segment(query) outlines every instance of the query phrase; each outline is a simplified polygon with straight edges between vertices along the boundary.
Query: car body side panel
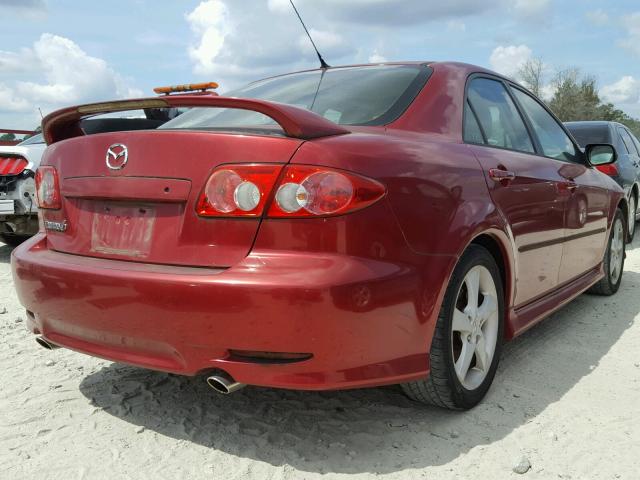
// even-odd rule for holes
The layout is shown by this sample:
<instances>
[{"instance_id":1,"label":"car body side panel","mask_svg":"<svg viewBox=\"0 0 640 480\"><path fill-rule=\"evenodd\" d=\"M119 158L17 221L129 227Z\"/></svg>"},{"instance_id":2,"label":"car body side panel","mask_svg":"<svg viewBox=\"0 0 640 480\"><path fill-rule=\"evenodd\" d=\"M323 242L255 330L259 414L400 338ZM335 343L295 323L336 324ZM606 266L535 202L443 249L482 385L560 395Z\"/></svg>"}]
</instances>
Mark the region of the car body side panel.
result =
<instances>
[{"instance_id":1,"label":"car body side panel","mask_svg":"<svg viewBox=\"0 0 640 480\"><path fill-rule=\"evenodd\" d=\"M382 182L387 188L387 196L409 245L414 252L421 254L459 255L476 230L476 226L492 215L494 207L489 196L484 176L477 161L466 145L438 141L438 138L395 132L382 135L364 134L335 137L303 144L292 160L292 163L314 163L357 172Z\"/></svg>"},{"instance_id":2,"label":"car body side panel","mask_svg":"<svg viewBox=\"0 0 640 480\"><path fill-rule=\"evenodd\" d=\"M457 259L474 239L481 235L488 235L499 245L505 265L507 303L514 299L513 280L516 276L513 236L504 216L496 210L490 197L484 175L477 160L467 145L439 141L437 136L425 138L412 133L372 134L373 129L361 129L358 134L331 138L305 143L292 159L292 163L316 163L356 171L382 182L388 188L386 201L392 210L406 243L390 249L388 245L370 244L359 252L378 251L400 254L399 258L418 266L419 276L429 272L429 265L423 262L429 256L450 256ZM281 234L278 245L284 242L294 246L294 238L301 240L296 248L303 249L313 248L313 241L318 243L333 220L326 219L324 226L310 220L307 226L310 230L304 234L302 228L296 233ZM446 273L444 281L437 286L421 281L429 290L438 289L438 294L433 297L432 313L426 317L434 322L455 263ZM381 220L376 229L363 225L354 229L353 234L372 242L378 230L386 231L397 227ZM271 220L266 220L262 224L255 247L259 246L262 239L271 229ZM433 325L426 335L430 342ZM422 295L432 295L423 289ZM333 245L341 244L336 240Z\"/></svg>"}]
</instances>

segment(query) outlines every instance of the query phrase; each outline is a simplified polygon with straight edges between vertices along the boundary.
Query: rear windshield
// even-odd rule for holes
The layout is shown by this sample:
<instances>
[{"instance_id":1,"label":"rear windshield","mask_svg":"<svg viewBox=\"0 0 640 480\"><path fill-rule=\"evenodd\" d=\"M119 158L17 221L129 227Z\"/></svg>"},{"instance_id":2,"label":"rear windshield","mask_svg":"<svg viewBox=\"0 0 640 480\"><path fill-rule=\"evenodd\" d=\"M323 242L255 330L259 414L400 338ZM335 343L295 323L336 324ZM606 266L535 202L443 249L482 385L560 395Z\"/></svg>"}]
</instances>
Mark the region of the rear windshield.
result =
<instances>
[{"instance_id":1,"label":"rear windshield","mask_svg":"<svg viewBox=\"0 0 640 480\"><path fill-rule=\"evenodd\" d=\"M423 65L385 65L381 66L338 68L324 71L319 70L286 75L256 82L240 89L225 93L225 97L237 97L252 98L289 104L310 110L337 124L346 125L384 125L398 118L411 103L430 75L432 69ZM203 107L197 107L164 124L160 129L224 129L236 127L249 129L259 127L277 126L273 120L262 114L245 110Z\"/></svg>"},{"instance_id":2,"label":"rear windshield","mask_svg":"<svg viewBox=\"0 0 640 480\"><path fill-rule=\"evenodd\" d=\"M596 125L580 124L572 124L570 123L565 125L571 133L580 146L584 148L587 144L599 144L603 143L611 145L612 141L609 127L605 124Z\"/></svg>"}]
</instances>

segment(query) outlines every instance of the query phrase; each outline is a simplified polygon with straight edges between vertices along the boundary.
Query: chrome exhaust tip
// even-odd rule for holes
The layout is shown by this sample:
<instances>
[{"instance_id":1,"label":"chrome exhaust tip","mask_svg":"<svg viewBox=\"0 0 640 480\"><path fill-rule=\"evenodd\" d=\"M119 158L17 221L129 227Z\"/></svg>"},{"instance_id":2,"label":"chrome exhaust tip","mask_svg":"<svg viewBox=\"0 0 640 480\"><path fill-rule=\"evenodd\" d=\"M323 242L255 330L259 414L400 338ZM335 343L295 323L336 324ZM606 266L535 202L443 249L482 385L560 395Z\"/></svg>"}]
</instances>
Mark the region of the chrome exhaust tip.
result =
<instances>
[{"instance_id":1,"label":"chrome exhaust tip","mask_svg":"<svg viewBox=\"0 0 640 480\"><path fill-rule=\"evenodd\" d=\"M62 347L55 344L51 343L41 336L37 336L39 337L36 337L36 342L41 346L46 349L51 350L57 349Z\"/></svg>"},{"instance_id":2,"label":"chrome exhaust tip","mask_svg":"<svg viewBox=\"0 0 640 480\"><path fill-rule=\"evenodd\" d=\"M209 376L206 380L208 385L217 392L221 394L227 395L232 393L246 386L245 384L237 382L230 376L224 373L219 373L214 375Z\"/></svg>"}]
</instances>

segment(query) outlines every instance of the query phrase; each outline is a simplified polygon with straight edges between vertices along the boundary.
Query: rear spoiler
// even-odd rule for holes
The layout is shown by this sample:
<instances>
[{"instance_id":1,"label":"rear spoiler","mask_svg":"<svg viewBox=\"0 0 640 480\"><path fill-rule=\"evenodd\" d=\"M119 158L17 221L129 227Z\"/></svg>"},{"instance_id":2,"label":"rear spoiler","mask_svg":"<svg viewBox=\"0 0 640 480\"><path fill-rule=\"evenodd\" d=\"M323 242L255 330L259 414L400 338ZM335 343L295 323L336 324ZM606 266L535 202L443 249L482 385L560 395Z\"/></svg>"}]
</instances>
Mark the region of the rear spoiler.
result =
<instances>
[{"instance_id":1,"label":"rear spoiler","mask_svg":"<svg viewBox=\"0 0 640 480\"><path fill-rule=\"evenodd\" d=\"M152 108L193 107L208 107L229 108L247 110L258 112L270 117L281 126L287 136L302 139L308 139L349 133L349 131L317 114L305 109L285 104L260 100L196 94L194 95L170 95L154 98L127 100L90 104L58 110L46 116L42 122L43 136L48 145L65 139L85 135L80 127L80 121L84 119L98 114Z\"/></svg>"}]
</instances>

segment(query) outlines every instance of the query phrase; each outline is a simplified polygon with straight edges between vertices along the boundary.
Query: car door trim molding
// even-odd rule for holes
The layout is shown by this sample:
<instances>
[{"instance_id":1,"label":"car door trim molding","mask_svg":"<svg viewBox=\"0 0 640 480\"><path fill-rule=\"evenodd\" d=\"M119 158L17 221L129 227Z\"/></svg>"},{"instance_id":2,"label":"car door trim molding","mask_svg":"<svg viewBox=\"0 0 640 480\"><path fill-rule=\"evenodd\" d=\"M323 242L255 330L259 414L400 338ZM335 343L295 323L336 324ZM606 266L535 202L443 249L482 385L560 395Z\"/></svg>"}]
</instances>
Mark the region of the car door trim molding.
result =
<instances>
[{"instance_id":1,"label":"car door trim molding","mask_svg":"<svg viewBox=\"0 0 640 480\"><path fill-rule=\"evenodd\" d=\"M525 245L518 248L518 252L522 253L554 245L560 243L564 243L568 241L576 240L581 238L606 232L606 228L599 228L597 229L589 230L589 231L577 234L566 236L559 239L552 240Z\"/></svg>"}]
</instances>

